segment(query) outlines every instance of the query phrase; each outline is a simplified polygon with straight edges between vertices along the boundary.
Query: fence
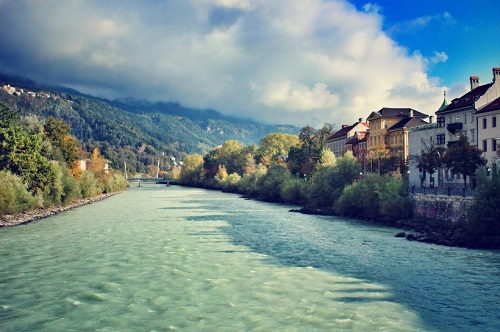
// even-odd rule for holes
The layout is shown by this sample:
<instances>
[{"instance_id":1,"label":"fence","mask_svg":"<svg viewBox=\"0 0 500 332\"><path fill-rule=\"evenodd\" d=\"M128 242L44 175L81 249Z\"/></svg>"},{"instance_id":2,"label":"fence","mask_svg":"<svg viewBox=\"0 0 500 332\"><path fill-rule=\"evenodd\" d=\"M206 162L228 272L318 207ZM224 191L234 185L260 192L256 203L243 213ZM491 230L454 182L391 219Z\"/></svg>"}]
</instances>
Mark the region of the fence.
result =
<instances>
[{"instance_id":1,"label":"fence","mask_svg":"<svg viewBox=\"0 0 500 332\"><path fill-rule=\"evenodd\" d=\"M474 196L475 191L471 189L467 189L456 187L436 187L432 188L428 187L424 187L410 186L409 189L410 193L414 194L435 195L459 196L467 197Z\"/></svg>"}]
</instances>

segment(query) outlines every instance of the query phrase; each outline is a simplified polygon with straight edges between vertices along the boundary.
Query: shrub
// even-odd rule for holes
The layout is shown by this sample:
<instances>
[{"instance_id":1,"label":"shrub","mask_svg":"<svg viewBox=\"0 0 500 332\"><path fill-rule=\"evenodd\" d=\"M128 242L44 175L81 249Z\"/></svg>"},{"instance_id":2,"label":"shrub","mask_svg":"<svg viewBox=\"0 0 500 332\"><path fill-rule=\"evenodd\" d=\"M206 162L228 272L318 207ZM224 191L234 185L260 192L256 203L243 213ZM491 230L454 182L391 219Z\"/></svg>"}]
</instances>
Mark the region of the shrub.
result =
<instances>
[{"instance_id":1,"label":"shrub","mask_svg":"<svg viewBox=\"0 0 500 332\"><path fill-rule=\"evenodd\" d=\"M344 216L363 219L377 219L380 215L380 210L379 197L376 191L378 175L368 175L363 181L355 183L344 188L344 190L341 196L335 204L335 211Z\"/></svg>"},{"instance_id":2,"label":"shrub","mask_svg":"<svg viewBox=\"0 0 500 332\"><path fill-rule=\"evenodd\" d=\"M42 199L38 196L32 196L28 190L27 185L22 182L21 178L8 171L0 171L0 215L16 213L36 208L42 206Z\"/></svg>"},{"instance_id":3,"label":"shrub","mask_svg":"<svg viewBox=\"0 0 500 332\"><path fill-rule=\"evenodd\" d=\"M239 181L237 186L238 192L248 195L253 196L257 196L259 191L258 188L258 184L260 180L267 173L267 169L263 164L259 164L253 172L248 175L244 175Z\"/></svg>"},{"instance_id":4,"label":"shrub","mask_svg":"<svg viewBox=\"0 0 500 332\"><path fill-rule=\"evenodd\" d=\"M306 194L307 189L305 181L302 179L294 178L290 178L283 183L281 189L281 196L284 202L292 204L298 204L296 205L302 204L306 201L307 197L307 192Z\"/></svg>"},{"instance_id":5,"label":"shrub","mask_svg":"<svg viewBox=\"0 0 500 332\"><path fill-rule=\"evenodd\" d=\"M62 168L57 161L54 160L49 162L50 166L50 180L43 192L43 198L45 206L56 205L60 205L62 202L62 197L64 194L64 188L62 180L63 176L63 172Z\"/></svg>"},{"instance_id":6,"label":"shrub","mask_svg":"<svg viewBox=\"0 0 500 332\"><path fill-rule=\"evenodd\" d=\"M329 166L319 167L315 173L314 173L308 193L308 204L310 207L326 209L333 209L336 202L342 194L346 186L352 184L353 180L358 179L360 167L357 161L352 155L352 153L347 153L342 157L337 159L334 166Z\"/></svg>"},{"instance_id":7,"label":"shrub","mask_svg":"<svg viewBox=\"0 0 500 332\"><path fill-rule=\"evenodd\" d=\"M284 183L290 179L291 175L288 169L283 166L279 165L275 165L268 169L266 174L259 179L257 188L257 192L258 196L264 200L274 202L278 202L282 201L281 193L281 189Z\"/></svg>"},{"instance_id":8,"label":"shrub","mask_svg":"<svg viewBox=\"0 0 500 332\"><path fill-rule=\"evenodd\" d=\"M238 188L238 184L241 179L241 176L237 173L233 173L229 175L226 178L220 182L224 190L231 192L236 192Z\"/></svg>"},{"instance_id":9,"label":"shrub","mask_svg":"<svg viewBox=\"0 0 500 332\"><path fill-rule=\"evenodd\" d=\"M82 172L81 182L80 180L81 188L81 197L86 198L98 195L98 194L102 193L102 190L100 189L98 180L95 175L92 171L83 171L85 172Z\"/></svg>"},{"instance_id":10,"label":"shrub","mask_svg":"<svg viewBox=\"0 0 500 332\"><path fill-rule=\"evenodd\" d=\"M473 237L478 240L482 237L496 237L496 246L498 246L500 234L500 222L498 217L500 214L500 176L497 163L493 163L492 167L491 178L486 174L484 170L478 171L477 177L478 183L473 201L468 212L468 221L467 228ZM489 245L484 243L483 242L482 246Z\"/></svg>"}]
</instances>

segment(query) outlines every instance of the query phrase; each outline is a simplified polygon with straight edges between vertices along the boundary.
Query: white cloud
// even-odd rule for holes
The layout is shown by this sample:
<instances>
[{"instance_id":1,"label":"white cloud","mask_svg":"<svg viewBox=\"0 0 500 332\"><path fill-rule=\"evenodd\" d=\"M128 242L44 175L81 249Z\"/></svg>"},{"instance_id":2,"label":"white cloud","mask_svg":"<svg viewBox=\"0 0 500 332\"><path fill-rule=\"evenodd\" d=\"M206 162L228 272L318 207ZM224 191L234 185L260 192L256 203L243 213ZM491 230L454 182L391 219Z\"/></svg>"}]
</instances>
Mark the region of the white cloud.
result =
<instances>
[{"instance_id":1,"label":"white cloud","mask_svg":"<svg viewBox=\"0 0 500 332\"><path fill-rule=\"evenodd\" d=\"M0 22L0 37L5 51L0 56L0 70L13 72L51 83L66 84L109 97L134 97L155 100L177 101L187 106L216 109L226 114L248 117L263 121L317 126L325 122L350 123L382 107L413 107L425 113L431 113L440 105L443 87L425 74L429 64L446 61L446 52L436 52L428 59L416 53L410 54L382 31L382 18L377 7L371 4L361 12L345 1L291 0L191 0L167 2L97 1L83 1L67 2L45 1L41 2L21 1L0 3L0 11L8 14Z\"/></svg>"}]
</instances>

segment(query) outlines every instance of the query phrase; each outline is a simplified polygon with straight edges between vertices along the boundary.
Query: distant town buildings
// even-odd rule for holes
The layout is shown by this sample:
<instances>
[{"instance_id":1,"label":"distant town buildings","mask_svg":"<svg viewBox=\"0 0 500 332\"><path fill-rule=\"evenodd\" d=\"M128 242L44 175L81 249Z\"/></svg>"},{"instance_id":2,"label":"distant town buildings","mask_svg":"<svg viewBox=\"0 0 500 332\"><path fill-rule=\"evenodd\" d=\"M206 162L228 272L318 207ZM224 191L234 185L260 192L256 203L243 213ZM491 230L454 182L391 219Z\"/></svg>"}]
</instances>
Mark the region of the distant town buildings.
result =
<instances>
[{"instance_id":1,"label":"distant town buildings","mask_svg":"<svg viewBox=\"0 0 500 332\"><path fill-rule=\"evenodd\" d=\"M470 91L462 96L454 99L449 104L445 94L441 106L435 111L436 123L433 117L410 108L392 108L386 107L370 113L365 122L359 121L351 126L345 125L325 142L325 146L338 157L347 151L351 151L363 165L362 170L368 172L380 169L380 158L394 157L401 166L397 171L391 172L392 176L406 177L411 184L422 187L437 186L458 187L463 185L463 179L445 169L441 169L431 176L417 166L409 157L419 155L423 148L422 142L430 142L444 149L455 143L461 135L466 135L471 145L478 147L483 151L483 156L488 160L487 169L498 159L497 152L500 147L500 88L500 67L493 67L493 82L482 85L479 84L479 77L470 75ZM471 187L475 187L475 181L468 181Z\"/></svg>"}]
</instances>

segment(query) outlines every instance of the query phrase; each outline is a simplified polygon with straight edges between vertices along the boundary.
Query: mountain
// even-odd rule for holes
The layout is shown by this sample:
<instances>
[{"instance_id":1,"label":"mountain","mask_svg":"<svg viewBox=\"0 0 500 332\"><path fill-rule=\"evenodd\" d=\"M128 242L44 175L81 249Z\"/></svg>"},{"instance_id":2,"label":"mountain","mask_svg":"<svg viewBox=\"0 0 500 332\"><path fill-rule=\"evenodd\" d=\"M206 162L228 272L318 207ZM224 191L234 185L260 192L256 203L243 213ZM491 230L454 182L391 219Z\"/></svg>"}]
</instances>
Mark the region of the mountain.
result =
<instances>
[{"instance_id":1,"label":"mountain","mask_svg":"<svg viewBox=\"0 0 500 332\"><path fill-rule=\"evenodd\" d=\"M187 154L197 153L202 154L220 145L226 140L237 140L244 144L257 144L261 138L270 133L277 132L298 134L301 129L290 125L266 125L250 120L225 116L214 110L201 110L184 107L177 103L155 102L128 100L112 101L83 94L70 88L44 86L23 78L9 76L0 74L0 100L23 116L31 115L43 120L51 116L62 119L71 124L74 135L81 141L84 150L90 151L97 146L103 155L111 161L115 168L120 168L125 160L132 171L145 172L148 165L155 165L160 157L165 165L172 162L172 158L181 159Z\"/></svg>"}]
</instances>

